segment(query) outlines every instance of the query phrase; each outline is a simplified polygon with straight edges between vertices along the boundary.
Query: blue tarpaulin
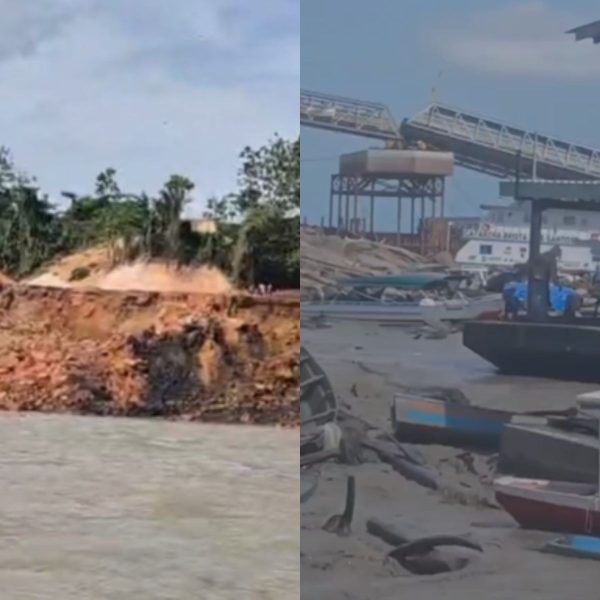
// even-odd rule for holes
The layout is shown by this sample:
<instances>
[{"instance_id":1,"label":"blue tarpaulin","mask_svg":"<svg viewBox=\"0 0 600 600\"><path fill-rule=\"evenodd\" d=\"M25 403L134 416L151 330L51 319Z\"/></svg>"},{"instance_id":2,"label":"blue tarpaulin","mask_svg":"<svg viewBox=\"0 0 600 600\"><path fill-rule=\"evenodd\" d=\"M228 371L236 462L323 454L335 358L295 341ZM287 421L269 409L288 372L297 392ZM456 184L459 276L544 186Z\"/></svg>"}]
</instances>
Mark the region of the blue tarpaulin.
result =
<instances>
[{"instance_id":1,"label":"blue tarpaulin","mask_svg":"<svg viewBox=\"0 0 600 600\"><path fill-rule=\"evenodd\" d=\"M550 299L551 309L557 312L564 313L568 305L569 301L576 293L573 288L550 285ZM522 306L526 306L528 285L527 283L511 283L504 287L504 294L505 299L509 297L515 298Z\"/></svg>"}]
</instances>

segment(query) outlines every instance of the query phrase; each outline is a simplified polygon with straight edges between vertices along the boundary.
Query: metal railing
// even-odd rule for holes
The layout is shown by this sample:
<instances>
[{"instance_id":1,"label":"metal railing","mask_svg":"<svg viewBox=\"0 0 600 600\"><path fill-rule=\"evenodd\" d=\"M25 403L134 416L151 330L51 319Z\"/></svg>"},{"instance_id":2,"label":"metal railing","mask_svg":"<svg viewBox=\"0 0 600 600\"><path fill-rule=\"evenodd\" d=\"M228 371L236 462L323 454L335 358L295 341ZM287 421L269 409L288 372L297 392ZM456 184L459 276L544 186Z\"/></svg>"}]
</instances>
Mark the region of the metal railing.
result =
<instances>
[{"instance_id":1,"label":"metal railing","mask_svg":"<svg viewBox=\"0 0 600 600\"><path fill-rule=\"evenodd\" d=\"M475 163L486 163L490 169L502 170L506 164L512 167L519 151L523 159L535 160L539 169L546 167L557 168L564 174L576 177L600 178L600 151L521 129L498 121L481 117L439 104L432 104L426 109L418 113L403 123L403 132L410 137L431 139L432 134L457 155L457 161L476 169Z\"/></svg>"},{"instance_id":2,"label":"metal railing","mask_svg":"<svg viewBox=\"0 0 600 600\"><path fill-rule=\"evenodd\" d=\"M397 123L385 105L314 92L301 89L300 110L300 120L302 125L342 132L378 139L389 140L399 140L400 136Z\"/></svg>"}]
</instances>

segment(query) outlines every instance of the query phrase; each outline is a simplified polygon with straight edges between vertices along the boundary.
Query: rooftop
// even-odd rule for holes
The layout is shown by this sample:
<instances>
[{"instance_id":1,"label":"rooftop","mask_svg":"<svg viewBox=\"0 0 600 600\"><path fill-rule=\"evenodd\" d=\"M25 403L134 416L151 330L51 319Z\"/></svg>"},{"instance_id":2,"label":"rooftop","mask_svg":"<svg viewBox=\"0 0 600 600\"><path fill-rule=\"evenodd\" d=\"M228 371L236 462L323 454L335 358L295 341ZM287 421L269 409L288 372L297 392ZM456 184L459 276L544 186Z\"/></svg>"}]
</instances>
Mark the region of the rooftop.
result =
<instances>
[{"instance_id":1,"label":"rooftop","mask_svg":"<svg viewBox=\"0 0 600 600\"><path fill-rule=\"evenodd\" d=\"M589 38L593 40L594 44L600 43L600 20L599 20L572 29L566 32L568 34L574 34L576 41L584 40Z\"/></svg>"},{"instance_id":2,"label":"rooftop","mask_svg":"<svg viewBox=\"0 0 600 600\"><path fill-rule=\"evenodd\" d=\"M534 180L520 180L517 191L516 181L501 181L499 187L500 197L515 197L518 191L519 200L542 200L547 208L567 208L579 210L600 210L600 181L568 181Z\"/></svg>"}]
</instances>

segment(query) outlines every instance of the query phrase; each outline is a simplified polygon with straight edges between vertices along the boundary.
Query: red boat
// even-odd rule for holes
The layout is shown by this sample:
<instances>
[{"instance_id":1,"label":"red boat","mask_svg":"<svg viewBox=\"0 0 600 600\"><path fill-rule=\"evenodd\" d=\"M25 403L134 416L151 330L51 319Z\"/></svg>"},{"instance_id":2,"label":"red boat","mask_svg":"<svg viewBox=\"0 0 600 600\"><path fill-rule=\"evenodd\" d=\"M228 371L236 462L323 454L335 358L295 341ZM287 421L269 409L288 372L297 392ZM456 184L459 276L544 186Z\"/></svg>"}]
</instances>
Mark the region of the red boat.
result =
<instances>
[{"instance_id":1,"label":"red boat","mask_svg":"<svg viewBox=\"0 0 600 600\"><path fill-rule=\"evenodd\" d=\"M524 529L529 529L565 533L600 536L600 497L596 485L519 478L506 476L497 478L494 482L495 495L498 502Z\"/></svg>"}]
</instances>

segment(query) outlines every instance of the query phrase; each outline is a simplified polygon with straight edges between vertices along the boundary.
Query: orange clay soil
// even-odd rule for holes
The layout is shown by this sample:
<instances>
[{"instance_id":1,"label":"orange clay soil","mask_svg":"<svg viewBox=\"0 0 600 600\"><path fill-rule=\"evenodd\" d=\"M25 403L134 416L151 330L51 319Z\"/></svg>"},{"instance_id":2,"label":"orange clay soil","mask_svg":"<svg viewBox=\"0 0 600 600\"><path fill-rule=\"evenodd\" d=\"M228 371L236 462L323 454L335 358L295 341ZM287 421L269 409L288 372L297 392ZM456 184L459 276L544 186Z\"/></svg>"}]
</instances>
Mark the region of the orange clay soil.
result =
<instances>
[{"instance_id":1,"label":"orange clay soil","mask_svg":"<svg viewBox=\"0 0 600 600\"><path fill-rule=\"evenodd\" d=\"M299 346L300 342L299 301L293 298L265 299L243 296L217 296L190 294L63 289L16 285L0 286L0 409L11 410L134 416L160 416L203 421L298 425Z\"/></svg>"}]
</instances>

